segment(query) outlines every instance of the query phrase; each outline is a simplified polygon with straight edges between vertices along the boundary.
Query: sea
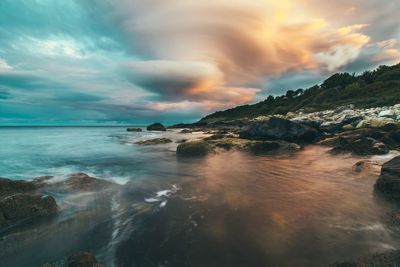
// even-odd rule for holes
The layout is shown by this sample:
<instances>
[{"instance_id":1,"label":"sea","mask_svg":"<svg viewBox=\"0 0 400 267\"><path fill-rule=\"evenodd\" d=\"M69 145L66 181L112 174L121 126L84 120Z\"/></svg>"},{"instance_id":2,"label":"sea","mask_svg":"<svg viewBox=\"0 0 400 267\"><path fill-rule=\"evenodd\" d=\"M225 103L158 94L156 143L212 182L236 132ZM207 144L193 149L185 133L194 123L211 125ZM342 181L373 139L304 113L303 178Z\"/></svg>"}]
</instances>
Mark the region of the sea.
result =
<instances>
[{"instance_id":1,"label":"sea","mask_svg":"<svg viewBox=\"0 0 400 267\"><path fill-rule=\"evenodd\" d=\"M59 206L59 214L53 218L12 229L0 229L0 267L39 266L47 262L56 262L77 251L91 251L104 266L198 267L328 266L336 262L348 261L375 253L400 249L399 226L390 223L390 214L397 207L374 192L374 185L379 174L379 165L391 158L394 154L365 158L348 155L331 155L326 147L310 146L295 154L255 155L244 152L231 151L209 155L201 158L178 157L175 152L181 139L196 140L206 135L200 132L181 134L178 129L161 132L127 132L125 127L0 127L0 177L16 180L27 180L47 175L62 179L73 173L83 172L91 176L112 181L120 185L118 192L111 195L106 192L67 194L53 194ZM173 141L167 144L144 146L135 142L161 137L169 138ZM377 163L370 168L357 173L353 167L356 162L367 159Z\"/></svg>"}]
</instances>

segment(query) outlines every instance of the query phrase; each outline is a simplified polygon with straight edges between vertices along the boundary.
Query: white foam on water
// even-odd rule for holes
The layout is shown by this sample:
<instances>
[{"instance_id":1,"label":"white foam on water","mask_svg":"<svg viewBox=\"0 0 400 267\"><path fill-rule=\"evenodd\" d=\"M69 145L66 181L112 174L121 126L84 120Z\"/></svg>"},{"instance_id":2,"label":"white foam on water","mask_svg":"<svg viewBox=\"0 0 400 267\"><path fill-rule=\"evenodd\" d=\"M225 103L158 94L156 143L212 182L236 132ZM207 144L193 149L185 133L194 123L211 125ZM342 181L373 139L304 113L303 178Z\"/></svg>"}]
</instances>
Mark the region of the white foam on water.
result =
<instances>
[{"instance_id":1,"label":"white foam on water","mask_svg":"<svg viewBox=\"0 0 400 267\"><path fill-rule=\"evenodd\" d=\"M144 198L144 201L147 203L157 203L161 202L159 205L160 208L162 208L166 206L168 201L168 198L170 198L181 189L176 185L174 184L170 187L172 188L161 190L155 193L155 195L151 197Z\"/></svg>"}]
</instances>

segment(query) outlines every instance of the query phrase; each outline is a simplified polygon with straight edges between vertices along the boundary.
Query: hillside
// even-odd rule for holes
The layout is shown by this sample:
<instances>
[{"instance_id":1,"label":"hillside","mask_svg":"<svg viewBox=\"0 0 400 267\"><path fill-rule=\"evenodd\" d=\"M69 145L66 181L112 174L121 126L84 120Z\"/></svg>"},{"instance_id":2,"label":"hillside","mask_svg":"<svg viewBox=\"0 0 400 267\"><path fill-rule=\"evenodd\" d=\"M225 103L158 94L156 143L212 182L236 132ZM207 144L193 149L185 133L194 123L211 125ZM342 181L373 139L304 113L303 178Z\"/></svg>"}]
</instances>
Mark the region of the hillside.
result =
<instances>
[{"instance_id":1,"label":"hillside","mask_svg":"<svg viewBox=\"0 0 400 267\"><path fill-rule=\"evenodd\" d=\"M357 108L363 108L392 105L400 102L400 64L392 66L381 66L375 70L371 71L366 71L362 74L357 76L347 73L337 73L328 78L320 85L316 85L304 90L300 89L295 91L291 90L287 91L286 95L276 97L270 96L265 100L255 104L240 106L223 111L219 111L202 118L199 122L211 122L235 119L247 117L250 118L262 115L280 114L284 114L298 110L303 109L307 112L311 112L335 108L335 107L349 104L353 104Z\"/></svg>"}]
</instances>

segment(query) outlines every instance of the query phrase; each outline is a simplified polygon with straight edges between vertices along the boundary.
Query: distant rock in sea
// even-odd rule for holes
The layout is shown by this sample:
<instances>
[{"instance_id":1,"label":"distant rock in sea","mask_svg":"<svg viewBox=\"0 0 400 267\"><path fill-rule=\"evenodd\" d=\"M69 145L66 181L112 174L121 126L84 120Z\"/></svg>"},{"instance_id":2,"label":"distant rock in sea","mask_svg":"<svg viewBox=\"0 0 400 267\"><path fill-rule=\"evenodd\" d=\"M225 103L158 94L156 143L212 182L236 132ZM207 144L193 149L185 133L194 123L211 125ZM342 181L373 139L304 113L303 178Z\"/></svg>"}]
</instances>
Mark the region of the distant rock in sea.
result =
<instances>
[{"instance_id":1,"label":"distant rock in sea","mask_svg":"<svg viewBox=\"0 0 400 267\"><path fill-rule=\"evenodd\" d=\"M152 124L148 126L147 125L147 130L150 131L166 131L166 128L160 123L154 123Z\"/></svg>"},{"instance_id":2,"label":"distant rock in sea","mask_svg":"<svg viewBox=\"0 0 400 267\"><path fill-rule=\"evenodd\" d=\"M174 142L170 139L166 138L157 138L153 139L147 140L135 142L135 144L144 145L150 145L165 144Z\"/></svg>"},{"instance_id":3,"label":"distant rock in sea","mask_svg":"<svg viewBox=\"0 0 400 267\"><path fill-rule=\"evenodd\" d=\"M130 132L140 132L143 130L140 128L127 128L127 131Z\"/></svg>"}]
</instances>

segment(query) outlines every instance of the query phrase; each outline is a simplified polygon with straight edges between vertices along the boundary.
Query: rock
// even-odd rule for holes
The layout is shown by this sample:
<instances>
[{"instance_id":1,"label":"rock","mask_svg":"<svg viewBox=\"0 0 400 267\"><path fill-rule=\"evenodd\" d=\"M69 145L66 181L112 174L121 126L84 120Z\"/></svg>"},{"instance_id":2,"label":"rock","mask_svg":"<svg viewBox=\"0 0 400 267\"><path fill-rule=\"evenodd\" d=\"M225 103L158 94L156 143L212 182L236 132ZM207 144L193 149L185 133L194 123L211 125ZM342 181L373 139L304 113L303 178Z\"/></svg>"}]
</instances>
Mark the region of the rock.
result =
<instances>
[{"instance_id":1,"label":"rock","mask_svg":"<svg viewBox=\"0 0 400 267\"><path fill-rule=\"evenodd\" d=\"M67 258L67 266L70 267L100 267L102 266L92 254L88 252L79 252L72 255Z\"/></svg>"},{"instance_id":2,"label":"rock","mask_svg":"<svg viewBox=\"0 0 400 267\"><path fill-rule=\"evenodd\" d=\"M355 260L356 261L349 262L337 263L330 266L337 267L395 267L400 265L400 250L395 250L397 251L393 251L382 253L373 254L369 256Z\"/></svg>"},{"instance_id":3,"label":"rock","mask_svg":"<svg viewBox=\"0 0 400 267\"><path fill-rule=\"evenodd\" d=\"M152 124L148 126L147 125L147 130L150 131L166 131L166 128L160 123L155 123L153 124Z\"/></svg>"},{"instance_id":4,"label":"rock","mask_svg":"<svg viewBox=\"0 0 400 267\"><path fill-rule=\"evenodd\" d=\"M35 184L32 182L28 181L16 180L12 180L4 178L0 178L0 197L8 196L11 195L19 193L25 193L32 192L37 189L36 188Z\"/></svg>"},{"instance_id":5,"label":"rock","mask_svg":"<svg viewBox=\"0 0 400 267\"><path fill-rule=\"evenodd\" d=\"M356 126L356 128L364 128L368 126L369 125L369 121L367 120L361 120Z\"/></svg>"},{"instance_id":6,"label":"rock","mask_svg":"<svg viewBox=\"0 0 400 267\"><path fill-rule=\"evenodd\" d=\"M310 142L316 139L318 135L318 131L314 128L311 127L304 124L294 122L284 119L274 117L266 121L258 122L254 122L250 124L247 128L239 133L239 135L241 138L253 140L283 140L291 142L292 141Z\"/></svg>"},{"instance_id":7,"label":"rock","mask_svg":"<svg viewBox=\"0 0 400 267\"><path fill-rule=\"evenodd\" d=\"M42 265L41 267L104 267L104 265L100 264L97 260L94 255L89 252L78 252L71 255L56 263L47 263Z\"/></svg>"},{"instance_id":8,"label":"rock","mask_svg":"<svg viewBox=\"0 0 400 267\"><path fill-rule=\"evenodd\" d=\"M191 142L186 142L178 145L177 150L176 152L178 156L204 156L214 151L213 147L208 143L204 141L193 141Z\"/></svg>"},{"instance_id":9,"label":"rock","mask_svg":"<svg viewBox=\"0 0 400 267\"><path fill-rule=\"evenodd\" d=\"M378 116L381 117L391 118L396 116L394 110L388 109L390 110L385 110L380 112Z\"/></svg>"},{"instance_id":10,"label":"rock","mask_svg":"<svg viewBox=\"0 0 400 267\"><path fill-rule=\"evenodd\" d=\"M389 119L385 118L375 118L370 120L370 127L373 128L381 128L385 126L386 124L393 123L393 121Z\"/></svg>"},{"instance_id":11,"label":"rock","mask_svg":"<svg viewBox=\"0 0 400 267\"><path fill-rule=\"evenodd\" d=\"M363 156L370 155L379 155L388 154L389 150L386 145L370 137L364 137L364 136L357 139L353 140L343 138L339 140L339 145L333 148L331 151L333 154L350 153Z\"/></svg>"},{"instance_id":12,"label":"rock","mask_svg":"<svg viewBox=\"0 0 400 267\"><path fill-rule=\"evenodd\" d=\"M135 144L144 145L154 145L163 144L172 143L172 140L167 138L157 138L153 139L147 140L135 142Z\"/></svg>"},{"instance_id":13,"label":"rock","mask_svg":"<svg viewBox=\"0 0 400 267\"><path fill-rule=\"evenodd\" d=\"M51 182L44 185L48 190L55 192L69 193L80 192L89 192L100 191L106 189L118 188L119 185L109 181L92 177L84 173L74 173L76 174L71 174L68 178L62 181L58 182Z\"/></svg>"},{"instance_id":14,"label":"rock","mask_svg":"<svg viewBox=\"0 0 400 267\"><path fill-rule=\"evenodd\" d=\"M127 131L130 132L140 132L143 130L140 128L127 128Z\"/></svg>"},{"instance_id":15,"label":"rock","mask_svg":"<svg viewBox=\"0 0 400 267\"><path fill-rule=\"evenodd\" d=\"M258 154L266 153L285 152L296 152L300 150L302 148L298 145L293 143L289 143L284 141L257 141L249 144L247 147L251 152Z\"/></svg>"},{"instance_id":16,"label":"rock","mask_svg":"<svg viewBox=\"0 0 400 267\"><path fill-rule=\"evenodd\" d=\"M356 172L360 172L369 171L373 169L374 167L378 166L378 164L377 162L373 162L369 160L360 160L362 161L358 161L353 167L353 170Z\"/></svg>"},{"instance_id":17,"label":"rock","mask_svg":"<svg viewBox=\"0 0 400 267\"><path fill-rule=\"evenodd\" d=\"M351 130L355 128L352 124L347 124L343 126L342 129L345 130Z\"/></svg>"},{"instance_id":18,"label":"rock","mask_svg":"<svg viewBox=\"0 0 400 267\"><path fill-rule=\"evenodd\" d=\"M180 139L178 140L174 143L178 143L178 144L187 142L189 140L187 139Z\"/></svg>"},{"instance_id":19,"label":"rock","mask_svg":"<svg viewBox=\"0 0 400 267\"><path fill-rule=\"evenodd\" d=\"M117 185L109 181L104 180L93 177L90 176L84 173L77 173L69 176L69 177L65 182L65 183L71 190L76 191L96 191L104 189L104 188L117 186Z\"/></svg>"},{"instance_id":20,"label":"rock","mask_svg":"<svg viewBox=\"0 0 400 267\"><path fill-rule=\"evenodd\" d=\"M382 166L381 173L375 185L376 190L381 193L388 197L396 199L400 199L400 156L398 156L387 162Z\"/></svg>"},{"instance_id":21,"label":"rock","mask_svg":"<svg viewBox=\"0 0 400 267\"><path fill-rule=\"evenodd\" d=\"M192 133L192 131L188 129L182 129L180 132L180 133L185 134Z\"/></svg>"},{"instance_id":22,"label":"rock","mask_svg":"<svg viewBox=\"0 0 400 267\"><path fill-rule=\"evenodd\" d=\"M56 202L54 198L50 196L45 196L25 194L15 194L10 196L5 197L0 200L0 226L10 225L18 222L22 220L31 218L47 216L57 213L57 206Z\"/></svg>"}]
</instances>

